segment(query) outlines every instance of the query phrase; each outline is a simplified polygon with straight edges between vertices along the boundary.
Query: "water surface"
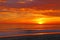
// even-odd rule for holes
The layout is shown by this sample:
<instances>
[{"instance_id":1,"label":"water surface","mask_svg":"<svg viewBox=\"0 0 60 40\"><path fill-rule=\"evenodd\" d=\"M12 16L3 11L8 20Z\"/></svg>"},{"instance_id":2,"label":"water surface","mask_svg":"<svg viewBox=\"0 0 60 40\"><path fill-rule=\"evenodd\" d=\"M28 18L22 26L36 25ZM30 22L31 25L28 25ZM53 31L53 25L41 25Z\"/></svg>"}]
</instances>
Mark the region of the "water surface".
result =
<instances>
[{"instance_id":1,"label":"water surface","mask_svg":"<svg viewBox=\"0 0 60 40\"><path fill-rule=\"evenodd\" d=\"M6 36L4 37L9 36L19 36L32 35L38 35L51 34L60 34L60 25L45 25L33 24L0 24L0 37Z\"/></svg>"}]
</instances>

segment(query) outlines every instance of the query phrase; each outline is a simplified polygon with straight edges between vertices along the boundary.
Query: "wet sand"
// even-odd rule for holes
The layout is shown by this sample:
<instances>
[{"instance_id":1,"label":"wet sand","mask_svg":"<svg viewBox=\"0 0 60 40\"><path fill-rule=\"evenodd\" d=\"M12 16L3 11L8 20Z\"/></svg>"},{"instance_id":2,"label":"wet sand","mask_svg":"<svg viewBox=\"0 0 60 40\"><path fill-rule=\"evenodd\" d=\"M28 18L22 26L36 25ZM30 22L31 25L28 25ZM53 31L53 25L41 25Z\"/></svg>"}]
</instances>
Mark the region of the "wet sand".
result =
<instances>
[{"instance_id":1,"label":"wet sand","mask_svg":"<svg viewBox=\"0 0 60 40\"><path fill-rule=\"evenodd\" d=\"M48 34L46 35L40 35L28 36L18 36L10 37L0 38L0 40L60 40L60 34Z\"/></svg>"}]
</instances>

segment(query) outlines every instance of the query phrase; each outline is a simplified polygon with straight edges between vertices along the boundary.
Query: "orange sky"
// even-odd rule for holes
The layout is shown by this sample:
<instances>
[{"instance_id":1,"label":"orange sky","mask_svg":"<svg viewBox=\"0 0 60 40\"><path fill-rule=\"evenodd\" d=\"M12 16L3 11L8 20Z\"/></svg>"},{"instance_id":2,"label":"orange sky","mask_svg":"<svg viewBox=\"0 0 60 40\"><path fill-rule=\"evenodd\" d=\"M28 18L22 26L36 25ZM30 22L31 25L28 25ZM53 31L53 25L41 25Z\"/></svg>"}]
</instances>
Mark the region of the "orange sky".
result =
<instances>
[{"instance_id":1,"label":"orange sky","mask_svg":"<svg viewBox=\"0 0 60 40\"><path fill-rule=\"evenodd\" d=\"M0 8L0 23L34 23L43 24L50 23L53 22L51 23L56 22L60 22L60 0L55 1L57 0L0 0L0 5L1 3Z\"/></svg>"},{"instance_id":2,"label":"orange sky","mask_svg":"<svg viewBox=\"0 0 60 40\"><path fill-rule=\"evenodd\" d=\"M37 10L29 8L22 8L18 9L14 8L8 8L10 9L4 8L6 9L2 9L6 12L1 11L0 14L0 23L35 23L42 24L54 22L60 22L60 17L57 15L55 14L60 14L60 10ZM19 11L16 11L17 10Z\"/></svg>"}]
</instances>

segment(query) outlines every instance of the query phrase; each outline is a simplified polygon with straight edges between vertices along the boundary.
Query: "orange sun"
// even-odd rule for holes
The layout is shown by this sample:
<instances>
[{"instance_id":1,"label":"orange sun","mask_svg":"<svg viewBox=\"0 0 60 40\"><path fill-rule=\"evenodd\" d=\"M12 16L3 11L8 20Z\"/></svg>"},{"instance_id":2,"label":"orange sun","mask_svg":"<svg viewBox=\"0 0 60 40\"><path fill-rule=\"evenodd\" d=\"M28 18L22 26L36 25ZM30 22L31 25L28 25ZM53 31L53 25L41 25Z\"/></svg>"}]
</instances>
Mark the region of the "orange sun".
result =
<instances>
[{"instance_id":1,"label":"orange sun","mask_svg":"<svg viewBox=\"0 0 60 40\"><path fill-rule=\"evenodd\" d=\"M32 20L36 23L40 24L44 24L45 22L44 18L40 18Z\"/></svg>"}]
</instances>

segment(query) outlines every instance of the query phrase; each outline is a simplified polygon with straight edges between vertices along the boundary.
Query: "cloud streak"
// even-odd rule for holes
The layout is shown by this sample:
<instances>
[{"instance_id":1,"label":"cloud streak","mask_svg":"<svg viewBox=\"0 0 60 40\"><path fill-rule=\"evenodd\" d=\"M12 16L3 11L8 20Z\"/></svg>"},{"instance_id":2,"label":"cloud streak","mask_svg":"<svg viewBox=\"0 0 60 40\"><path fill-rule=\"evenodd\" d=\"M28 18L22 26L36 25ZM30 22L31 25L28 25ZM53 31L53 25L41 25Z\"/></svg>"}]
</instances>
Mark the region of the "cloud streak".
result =
<instances>
[{"instance_id":1,"label":"cloud streak","mask_svg":"<svg viewBox=\"0 0 60 40\"><path fill-rule=\"evenodd\" d=\"M11 8L22 8L20 7L25 8L29 7L27 8L36 7L36 9L40 9L38 8L43 9L60 9L60 0L55 1L57 0L49 0L51 1L47 0L34 0L31 2L24 0L23 1L23 2L27 2L23 4L24 3L17 3L22 1L19 0L8 0L4 3L5 2L0 2L1 7L2 6L5 6Z\"/></svg>"}]
</instances>

